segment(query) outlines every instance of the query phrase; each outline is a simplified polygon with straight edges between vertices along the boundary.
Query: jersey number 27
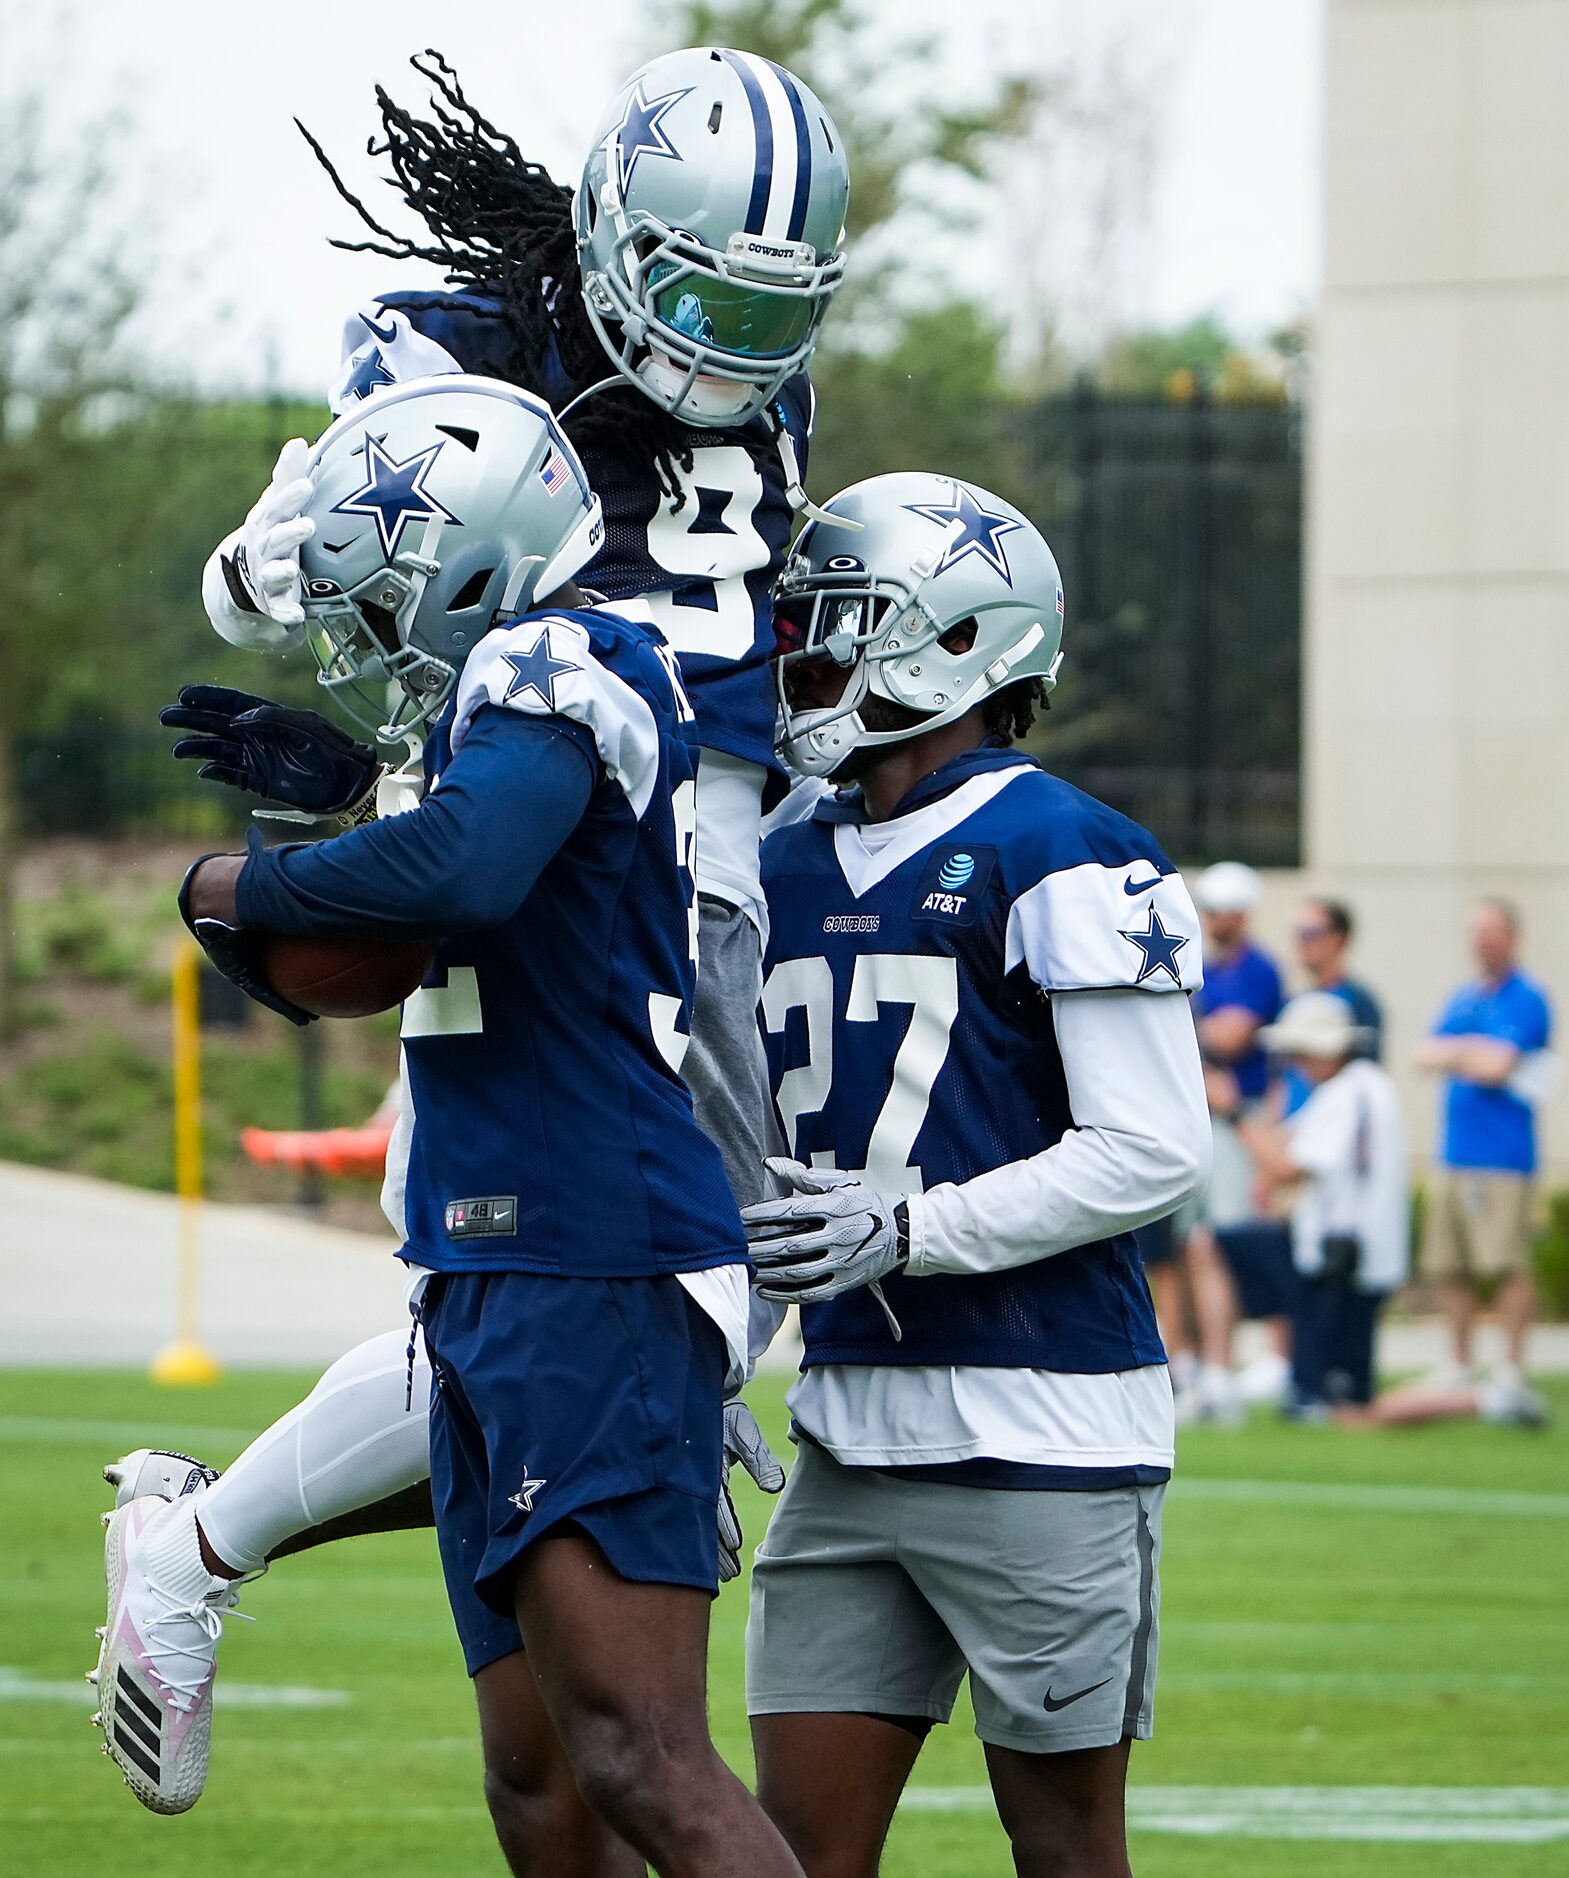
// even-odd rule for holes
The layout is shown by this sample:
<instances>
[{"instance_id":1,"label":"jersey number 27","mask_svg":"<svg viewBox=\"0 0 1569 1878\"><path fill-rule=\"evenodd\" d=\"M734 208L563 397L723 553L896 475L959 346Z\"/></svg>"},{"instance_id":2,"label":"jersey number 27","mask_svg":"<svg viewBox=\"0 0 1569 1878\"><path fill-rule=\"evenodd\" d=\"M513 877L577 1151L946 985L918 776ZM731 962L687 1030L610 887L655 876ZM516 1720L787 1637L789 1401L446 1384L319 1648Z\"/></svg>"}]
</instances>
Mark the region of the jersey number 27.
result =
<instances>
[{"instance_id":1,"label":"jersey number 27","mask_svg":"<svg viewBox=\"0 0 1569 1878\"><path fill-rule=\"evenodd\" d=\"M958 1006L957 962L950 955L864 954L855 958L842 1016L846 1025L885 1025L884 1007L910 1006L909 1025L893 1056L888 1092L872 1125L863 1169L846 1169L893 1193L920 1191L924 1181L912 1153L929 1109L933 1087L947 1057ZM806 1062L783 1072L775 1101L793 1154L797 1152L800 1117L819 1112L828 1101L834 1078L835 980L827 958L818 956L781 961L770 974L762 998L763 1023L772 1035L783 1031L789 1010L801 1008L806 1024ZM870 1065L882 1061L875 1036L845 1042L858 1080L867 1076ZM811 1156L814 1165L833 1165L833 1155L820 1151Z\"/></svg>"}]
</instances>

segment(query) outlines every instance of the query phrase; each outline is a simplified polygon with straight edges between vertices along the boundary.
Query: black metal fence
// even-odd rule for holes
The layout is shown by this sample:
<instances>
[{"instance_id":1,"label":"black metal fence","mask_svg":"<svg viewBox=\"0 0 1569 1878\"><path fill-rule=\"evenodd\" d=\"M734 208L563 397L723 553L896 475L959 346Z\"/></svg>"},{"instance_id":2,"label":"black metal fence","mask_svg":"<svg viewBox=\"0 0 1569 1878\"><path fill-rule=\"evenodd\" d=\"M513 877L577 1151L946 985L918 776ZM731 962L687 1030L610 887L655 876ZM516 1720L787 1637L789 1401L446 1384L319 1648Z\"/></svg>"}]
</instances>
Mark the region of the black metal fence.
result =
<instances>
[{"instance_id":1,"label":"black metal fence","mask_svg":"<svg viewBox=\"0 0 1569 1878\"><path fill-rule=\"evenodd\" d=\"M1087 389L1036 407L1025 427L1026 475L1036 492L1034 512L1059 555L1067 598L1067 657L1040 751L1053 769L1136 817L1184 862L1238 857L1260 865L1292 865L1299 859L1302 494L1300 414L1294 407L1112 400Z\"/></svg>"}]
</instances>

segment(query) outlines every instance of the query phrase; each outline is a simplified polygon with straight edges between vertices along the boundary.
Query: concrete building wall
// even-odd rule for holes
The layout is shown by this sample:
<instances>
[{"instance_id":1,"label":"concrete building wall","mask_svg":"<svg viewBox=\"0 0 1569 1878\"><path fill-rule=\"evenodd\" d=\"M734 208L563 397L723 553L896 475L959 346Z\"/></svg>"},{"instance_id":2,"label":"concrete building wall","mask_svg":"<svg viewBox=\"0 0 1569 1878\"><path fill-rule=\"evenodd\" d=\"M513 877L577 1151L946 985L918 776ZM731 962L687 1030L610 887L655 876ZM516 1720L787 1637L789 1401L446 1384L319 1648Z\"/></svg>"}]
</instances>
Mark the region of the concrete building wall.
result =
<instances>
[{"instance_id":1,"label":"concrete building wall","mask_svg":"<svg viewBox=\"0 0 1569 1878\"><path fill-rule=\"evenodd\" d=\"M1327 0L1325 252L1310 439L1305 707L1305 880L1350 899L1363 919L1362 970L1389 1003L1394 1059L1402 1063L1441 998L1467 971L1462 932L1467 904L1480 892L1508 893L1525 912L1528 963L1569 1005L1569 0ZM1569 1099L1561 1092L1547 1114L1547 1143L1559 1177L1569 1177ZM1277 876L1262 925L1283 931L1299 881ZM1420 1143L1430 1137L1431 1095L1410 1081L1410 1114Z\"/></svg>"}]
</instances>

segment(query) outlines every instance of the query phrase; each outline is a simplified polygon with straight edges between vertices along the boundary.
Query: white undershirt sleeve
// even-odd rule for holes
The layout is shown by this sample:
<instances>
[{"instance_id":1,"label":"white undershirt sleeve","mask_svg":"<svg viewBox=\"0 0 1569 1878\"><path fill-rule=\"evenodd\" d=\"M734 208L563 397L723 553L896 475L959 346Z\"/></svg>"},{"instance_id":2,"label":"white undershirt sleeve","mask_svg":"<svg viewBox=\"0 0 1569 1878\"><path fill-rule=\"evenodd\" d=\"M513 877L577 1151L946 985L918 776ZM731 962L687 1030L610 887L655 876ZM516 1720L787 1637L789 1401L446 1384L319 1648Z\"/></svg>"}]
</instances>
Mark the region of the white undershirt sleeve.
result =
<instances>
[{"instance_id":1,"label":"white undershirt sleeve","mask_svg":"<svg viewBox=\"0 0 1569 1878\"><path fill-rule=\"evenodd\" d=\"M1030 1263L1160 1219L1175 1209L1208 1176L1211 1132L1195 1028L1186 996L1121 988L1058 993L1050 1001L1074 1125L1054 1147L961 1183L941 1185L909 1199L911 1275L993 1272Z\"/></svg>"}]
</instances>

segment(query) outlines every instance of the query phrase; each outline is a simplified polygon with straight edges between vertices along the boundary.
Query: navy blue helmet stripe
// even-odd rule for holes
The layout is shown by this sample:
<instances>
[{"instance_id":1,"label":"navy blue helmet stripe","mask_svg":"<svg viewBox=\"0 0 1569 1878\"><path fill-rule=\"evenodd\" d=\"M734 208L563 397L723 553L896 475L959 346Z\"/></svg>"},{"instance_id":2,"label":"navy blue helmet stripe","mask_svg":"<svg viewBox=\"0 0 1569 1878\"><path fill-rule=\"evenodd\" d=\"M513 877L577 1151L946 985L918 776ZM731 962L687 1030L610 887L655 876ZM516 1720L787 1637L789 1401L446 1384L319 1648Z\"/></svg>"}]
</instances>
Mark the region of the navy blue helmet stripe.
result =
<instances>
[{"instance_id":1,"label":"navy blue helmet stripe","mask_svg":"<svg viewBox=\"0 0 1569 1878\"><path fill-rule=\"evenodd\" d=\"M770 61L771 67L779 78L789 101L796 134L796 172L794 192L787 238L795 242L802 238L809 202L811 178L811 143L804 104L796 81L788 71Z\"/></svg>"},{"instance_id":2,"label":"navy blue helmet stripe","mask_svg":"<svg viewBox=\"0 0 1569 1878\"><path fill-rule=\"evenodd\" d=\"M752 114L756 144L756 160L753 183L745 224L746 231L755 234L763 233L773 173L773 131L766 101L755 75L742 59L726 54L742 79Z\"/></svg>"}]
</instances>

